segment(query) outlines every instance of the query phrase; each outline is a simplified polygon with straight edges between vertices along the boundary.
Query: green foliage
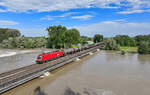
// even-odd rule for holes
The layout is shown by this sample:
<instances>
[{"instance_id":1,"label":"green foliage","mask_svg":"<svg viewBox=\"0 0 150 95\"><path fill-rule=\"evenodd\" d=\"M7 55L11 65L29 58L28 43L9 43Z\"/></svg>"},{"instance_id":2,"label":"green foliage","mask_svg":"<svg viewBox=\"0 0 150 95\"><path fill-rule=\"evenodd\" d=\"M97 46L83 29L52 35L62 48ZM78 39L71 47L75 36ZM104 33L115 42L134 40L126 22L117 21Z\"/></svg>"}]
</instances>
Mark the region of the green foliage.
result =
<instances>
[{"instance_id":1,"label":"green foliage","mask_svg":"<svg viewBox=\"0 0 150 95\"><path fill-rule=\"evenodd\" d=\"M78 44L80 40L80 34L78 30L76 29L70 29L66 31L65 34L65 41L66 47L72 47L72 44Z\"/></svg>"},{"instance_id":2,"label":"green foliage","mask_svg":"<svg viewBox=\"0 0 150 95\"><path fill-rule=\"evenodd\" d=\"M15 37L13 38L11 37L7 40L8 39L4 40L3 41L0 45L0 47L5 48L12 48L10 49L15 48L23 49L26 48L39 48L46 47L46 43L47 43L46 39L43 37L33 37L35 38L30 37L26 37L22 36L23 37Z\"/></svg>"},{"instance_id":3,"label":"green foliage","mask_svg":"<svg viewBox=\"0 0 150 95\"><path fill-rule=\"evenodd\" d=\"M141 42L138 47L138 53L141 54L150 54L150 43L146 42Z\"/></svg>"},{"instance_id":4,"label":"green foliage","mask_svg":"<svg viewBox=\"0 0 150 95\"><path fill-rule=\"evenodd\" d=\"M121 50L121 54L124 55L125 55L126 52L123 50Z\"/></svg>"},{"instance_id":5,"label":"green foliage","mask_svg":"<svg viewBox=\"0 0 150 95\"><path fill-rule=\"evenodd\" d=\"M104 49L107 50L119 50L120 48L120 47L116 42L114 39L106 39L105 41L105 45Z\"/></svg>"},{"instance_id":6,"label":"green foliage","mask_svg":"<svg viewBox=\"0 0 150 95\"><path fill-rule=\"evenodd\" d=\"M20 30L12 29L4 28L0 28L0 43L4 40L9 38L12 37L18 37L22 34L18 31Z\"/></svg>"},{"instance_id":7,"label":"green foliage","mask_svg":"<svg viewBox=\"0 0 150 95\"><path fill-rule=\"evenodd\" d=\"M51 26L47 28L47 29L49 35L48 39L48 43L47 47L50 48L60 48L64 47L65 32L67 29L66 27L65 27L60 25L58 26Z\"/></svg>"},{"instance_id":8,"label":"green foliage","mask_svg":"<svg viewBox=\"0 0 150 95\"><path fill-rule=\"evenodd\" d=\"M132 38L127 35L117 35L117 36L113 38L116 40L117 44L119 44L121 46L128 46L135 47L136 45L136 40L135 42L134 38Z\"/></svg>"},{"instance_id":9,"label":"green foliage","mask_svg":"<svg viewBox=\"0 0 150 95\"><path fill-rule=\"evenodd\" d=\"M87 40L88 41L92 41L92 38L85 36L81 36L80 39L80 43L83 45L88 44Z\"/></svg>"},{"instance_id":10,"label":"green foliage","mask_svg":"<svg viewBox=\"0 0 150 95\"><path fill-rule=\"evenodd\" d=\"M150 44L150 34L148 35L139 35L135 37L136 43L137 41L137 46L139 46L141 42L149 42Z\"/></svg>"},{"instance_id":11,"label":"green foliage","mask_svg":"<svg viewBox=\"0 0 150 95\"><path fill-rule=\"evenodd\" d=\"M67 48L72 47L72 44L78 44L80 40L80 34L78 30L76 29L68 29L64 26L59 25L57 26L51 26L47 28L47 30L49 34L47 46L49 48Z\"/></svg>"},{"instance_id":12,"label":"green foliage","mask_svg":"<svg viewBox=\"0 0 150 95\"><path fill-rule=\"evenodd\" d=\"M138 48L139 47L135 47L125 46L121 46L120 49L121 51L132 52L133 53L137 52Z\"/></svg>"},{"instance_id":13,"label":"green foliage","mask_svg":"<svg viewBox=\"0 0 150 95\"><path fill-rule=\"evenodd\" d=\"M103 35L97 34L93 36L95 37L93 38L94 42L95 43L103 41Z\"/></svg>"},{"instance_id":14,"label":"green foliage","mask_svg":"<svg viewBox=\"0 0 150 95\"><path fill-rule=\"evenodd\" d=\"M63 26L59 25L60 26L51 26L47 28L48 34L49 34L47 47L50 48L60 48L64 46L65 30L66 32L67 28Z\"/></svg>"},{"instance_id":15,"label":"green foliage","mask_svg":"<svg viewBox=\"0 0 150 95\"><path fill-rule=\"evenodd\" d=\"M137 50L140 54L144 54L149 53L150 49L149 45L150 41L150 35L139 35L135 37L130 37L126 35L118 35L115 37L113 38L117 41L117 45L118 43L121 47L122 45L121 50L125 50L124 49L127 51L132 52L137 52ZM137 48L136 47L138 47L138 51Z\"/></svg>"}]
</instances>

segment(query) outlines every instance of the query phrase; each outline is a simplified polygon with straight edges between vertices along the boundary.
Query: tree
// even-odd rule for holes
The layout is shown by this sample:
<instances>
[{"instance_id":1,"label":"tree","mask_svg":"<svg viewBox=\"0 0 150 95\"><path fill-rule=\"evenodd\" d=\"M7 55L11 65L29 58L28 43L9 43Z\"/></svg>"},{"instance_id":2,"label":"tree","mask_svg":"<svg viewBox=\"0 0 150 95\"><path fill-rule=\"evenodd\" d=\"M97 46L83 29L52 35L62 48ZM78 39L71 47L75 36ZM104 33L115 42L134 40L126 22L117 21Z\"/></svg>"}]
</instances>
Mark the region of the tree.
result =
<instances>
[{"instance_id":1,"label":"tree","mask_svg":"<svg viewBox=\"0 0 150 95\"><path fill-rule=\"evenodd\" d=\"M6 32L6 34L8 38L11 37L17 37L21 36L21 32L20 34L19 30L15 29L8 29Z\"/></svg>"},{"instance_id":2,"label":"tree","mask_svg":"<svg viewBox=\"0 0 150 95\"><path fill-rule=\"evenodd\" d=\"M2 42L4 40L9 38L10 37L19 37L21 34L19 30L15 29L1 28L0 29L0 42Z\"/></svg>"},{"instance_id":3,"label":"tree","mask_svg":"<svg viewBox=\"0 0 150 95\"><path fill-rule=\"evenodd\" d=\"M65 42L67 46L68 47L72 47L72 44L78 44L80 41L80 34L78 30L76 29L70 29L66 31L65 34Z\"/></svg>"},{"instance_id":4,"label":"tree","mask_svg":"<svg viewBox=\"0 0 150 95\"><path fill-rule=\"evenodd\" d=\"M136 40L135 42L134 38L132 38L127 35L118 35L113 38L116 40L117 44L119 44L121 46L132 46L132 47L136 46Z\"/></svg>"},{"instance_id":5,"label":"tree","mask_svg":"<svg viewBox=\"0 0 150 95\"><path fill-rule=\"evenodd\" d=\"M95 43L103 41L103 35L97 34L93 36L95 37L93 38L94 42Z\"/></svg>"},{"instance_id":6,"label":"tree","mask_svg":"<svg viewBox=\"0 0 150 95\"><path fill-rule=\"evenodd\" d=\"M0 28L0 42L1 42L5 39L7 39L5 34L7 30L6 28Z\"/></svg>"},{"instance_id":7,"label":"tree","mask_svg":"<svg viewBox=\"0 0 150 95\"><path fill-rule=\"evenodd\" d=\"M107 50L119 50L120 48L120 47L116 42L114 39L109 39L105 40L105 45L104 49Z\"/></svg>"},{"instance_id":8,"label":"tree","mask_svg":"<svg viewBox=\"0 0 150 95\"><path fill-rule=\"evenodd\" d=\"M57 26L51 26L47 28L47 30L49 34L48 41L48 45L47 43L48 48L61 48L72 47L72 44L78 44L80 40L80 34L78 30L73 28L74 29L68 29L64 26L59 25Z\"/></svg>"},{"instance_id":9,"label":"tree","mask_svg":"<svg viewBox=\"0 0 150 95\"><path fill-rule=\"evenodd\" d=\"M64 47L64 42L65 44L64 40L65 36L65 31L68 29L64 26L59 25L57 26L51 26L47 28L48 34L49 34L48 41L48 46L47 44L48 48L60 48Z\"/></svg>"},{"instance_id":10,"label":"tree","mask_svg":"<svg viewBox=\"0 0 150 95\"><path fill-rule=\"evenodd\" d=\"M144 42L149 42L150 44L150 34L148 35L138 35L134 38L137 43L138 47L139 46L141 42L146 41Z\"/></svg>"},{"instance_id":11,"label":"tree","mask_svg":"<svg viewBox=\"0 0 150 95\"><path fill-rule=\"evenodd\" d=\"M141 42L139 46L138 47L138 53L143 54L149 54L150 52L150 44L147 42Z\"/></svg>"},{"instance_id":12,"label":"tree","mask_svg":"<svg viewBox=\"0 0 150 95\"><path fill-rule=\"evenodd\" d=\"M92 38L85 36L81 36L80 39L80 43L83 45L88 44L87 41L92 41Z\"/></svg>"}]
</instances>

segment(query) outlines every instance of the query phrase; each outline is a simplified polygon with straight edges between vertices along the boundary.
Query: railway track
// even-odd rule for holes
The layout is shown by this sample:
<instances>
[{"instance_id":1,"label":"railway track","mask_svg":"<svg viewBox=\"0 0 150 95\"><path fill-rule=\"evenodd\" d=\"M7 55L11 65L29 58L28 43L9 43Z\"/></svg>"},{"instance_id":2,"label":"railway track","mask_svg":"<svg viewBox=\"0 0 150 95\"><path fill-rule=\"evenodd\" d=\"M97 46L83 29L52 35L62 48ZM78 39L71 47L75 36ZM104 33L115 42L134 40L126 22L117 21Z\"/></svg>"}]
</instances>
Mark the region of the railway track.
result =
<instances>
[{"instance_id":1,"label":"railway track","mask_svg":"<svg viewBox=\"0 0 150 95\"><path fill-rule=\"evenodd\" d=\"M0 74L0 93L1 93L10 89L14 87L23 83L25 83L23 82L18 83L18 82L25 79L29 77L29 80L33 79L40 76L41 75L45 72L48 71L50 71L63 65L67 63L67 61L70 62L69 60L73 61L75 58L87 53L91 51L93 51L99 48L99 46L95 46L97 47L92 48L82 51L72 54L62 57L59 58L55 60L42 64L35 64L24 67L10 71ZM17 83L19 84L15 85L15 83ZM24 81L26 82L28 81Z\"/></svg>"}]
</instances>

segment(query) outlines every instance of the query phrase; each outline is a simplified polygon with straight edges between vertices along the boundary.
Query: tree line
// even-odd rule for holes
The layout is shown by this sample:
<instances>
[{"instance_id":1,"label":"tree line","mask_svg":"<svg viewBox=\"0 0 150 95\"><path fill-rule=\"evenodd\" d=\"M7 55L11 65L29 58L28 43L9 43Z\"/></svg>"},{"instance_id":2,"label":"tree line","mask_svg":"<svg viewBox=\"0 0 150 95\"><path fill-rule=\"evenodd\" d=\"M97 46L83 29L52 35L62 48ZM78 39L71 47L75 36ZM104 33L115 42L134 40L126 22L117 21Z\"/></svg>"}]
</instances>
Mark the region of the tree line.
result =
<instances>
[{"instance_id":1,"label":"tree line","mask_svg":"<svg viewBox=\"0 0 150 95\"><path fill-rule=\"evenodd\" d=\"M21 34L19 30L15 29L1 28L0 29L0 44L4 39L8 39L10 37L19 37Z\"/></svg>"},{"instance_id":2,"label":"tree line","mask_svg":"<svg viewBox=\"0 0 150 95\"><path fill-rule=\"evenodd\" d=\"M37 48L45 48L46 46L46 44L47 42L45 37L27 37L22 36L18 37L9 37L9 38L4 40L0 43L0 47L3 48L16 49L14 48L18 49L16 48L20 49L24 49Z\"/></svg>"},{"instance_id":3,"label":"tree line","mask_svg":"<svg viewBox=\"0 0 150 95\"><path fill-rule=\"evenodd\" d=\"M46 47L47 41L45 37L29 37L21 36L21 35L20 31L16 29L0 28L0 48L10 48L8 49L17 48L21 49L30 48L40 48L44 47L42 48Z\"/></svg>"},{"instance_id":4,"label":"tree line","mask_svg":"<svg viewBox=\"0 0 150 95\"><path fill-rule=\"evenodd\" d=\"M107 38L104 40L106 44L105 47L106 50L119 50L120 48L120 46L131 47L138 47L138 53L143 54L150 54L150 35L138 35L134 37L130 37L127 35L116 35L116 36L111 38Z\"/></svg>"},{"instance_id":5,"label":"tree line","mask_svg":"<svg viewBox=\"0 0 150 95\"><path fill-rule=\"evenodd\" d=\"M87 40L88 41L93 41L93 38L85 36L80 36L80 32L76 29L75 28L69 29L68 29L64 26L59 25L57 26L50 26L47 28L46 29L48 32L48 37L26 37L22 35L21 35L20 31L15 29L1 28L0 31L0 48L18 49L41 48L58 48L56 49L63 48L70 48L74 45L76 45L76 46L88 44Z\"/></svg>"},{"instance_id":6,"label":"tree line","mask_svg":"<svg viewBox=\"0 0 150 95\"><path fill-rule=\"evenodd\" d=\"M80 36L80 32L76 29L75 28L67 29L67 27L59 25L57 26L50 26L45 29L48 31L48 37L29 37L21 36L21 35L20 31L16 29L0 28L0 47L3 48L22 48L20 49L27 48L66 48L70 48L74 45L76 45L76 46L88 44L88 41L94 42L95 43L103 41L105 44L105 50L119 50L120 48L120 46L131 47L138 47L138 52L141 54L150 53L150 35L138 35L134 37L131 37L127 35L117 35L114 37L108 38L104 38L103 35L97 34L94 35L94 37Z\"/></svg>"}]
</instances>

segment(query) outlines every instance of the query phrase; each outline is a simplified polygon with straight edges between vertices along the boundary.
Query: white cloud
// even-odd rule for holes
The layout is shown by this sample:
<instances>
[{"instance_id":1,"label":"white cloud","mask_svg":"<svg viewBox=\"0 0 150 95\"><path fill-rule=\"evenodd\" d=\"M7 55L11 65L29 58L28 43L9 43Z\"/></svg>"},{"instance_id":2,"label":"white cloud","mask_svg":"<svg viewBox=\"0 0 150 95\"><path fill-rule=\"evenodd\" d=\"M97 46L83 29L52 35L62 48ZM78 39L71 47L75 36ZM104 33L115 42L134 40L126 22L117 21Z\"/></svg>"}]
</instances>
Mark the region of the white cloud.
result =
<instances>
[{"instance_id":1,"label":"white cloud","mask_svg":"<svg viewBox=\"0 0 150 95\"><path fill-rule=\"evenodd\" d=\"M116 13L123 14L128 14L137 13L150 12L150 9L146 10L136 10L124 11L118 12Z\"/></svg>"},{"instance_id":2,"label":"white cloud","mask_svg":"<svg viewBox=\"0 0 150 95\"><path fill-rule=\"evenodd\" d=\"M70 16L81 13L79 12L70 12L66 13L63 13L65 14L55 16L49 15L48 15L45 16L39 19L43 20L54 20L56 18L62 18Z\"/></svg>"},{"instance_id":3,"label":"white cloud","mask_svg":"<svg viewBox=\"0 0 150 95\"><path fill-rule=\"evenodd\" d=\"M120 3L120 6L126 7L130 7L128 8L127 8L124 10L117 13L122 14L126 14L139 13L150 12L150 0L126 0L126 4L122 4L122 6Z\"/></svg>"},{"instance_id":4,"label":"white cloud","mask_svg":"<svg viewBox=\"0 0 150 95\"><path fill-rule=\"evenodd\" d=\"M90 36L94 36L96 34L101 34L105 36L105 37L109 37L121 34L122 35L128 35L132 36L144 34L150 34L150 23L144 23L130 22L114 20L115 21L108 21L100 22L98 23L85 26L79 26L73 27L78 29L79 29L79 30L81 33L81 35Z\"/></svg>"},{"instance_id":5,"label":"white cloud","mask_svg":"<svg viewBox=\"0 0 150 95\"><path fill-rule=\"evenodd\" d=\"M0 9L0 12L6 12L6 10Z\"/></svg>"},{"instance_id":6,"label":"white cloud","mask_svg":"<svg viewBox=\"0 0 150 95\"><path fill-rule=\"evenodd\" d=\"M20 23L12 21L4 20L0 20L0 26L4 26L15 25L19 24Z\"/></svg>"},{"instance_id":7,"label":"white cloud","mask_svg":"<svg viewBox=\"0 0 150 95\"><path fill-rule=\"evenodd\" d=\"M79 14L81 12L67 12L69 13L65 13L61 15L57 16L54 17L65 17L70 16L75 14Z\"/></svg>"},{"instance_id":8,"label":"white cloud","mask_svg":"<svg viewBox=\"0 0 150 95\"><path fill-rule=\"evenodd\" d=\"M87 20L93 17L92 15L84 15L80 16L74 16L70 18L75 19Z\"/></svg>"},{"instance_id":9,"label":"white cloud","mask_svg":"<svg viewBox=\"0 0 150 95\"><path fill-rule=\"evenodd\" d=\"M118 8L127 7L119 13L126 14L131 13L135 13L150 12L145 10L150 9L150 0L1 0L0 2L0 6L5 7L3 8L4 9L0 8L0 12L4 12L8 11L15 12L26 12L32 10L32 11L43 12L55 11L56 10L63 11L72 9L83 8L101 8Z\"/></svg>"},{"instance_id":10,"label":"white cloud","mask_svg":"<svg viewBox=\"0 0 150 95\"><path fill-rule=\"evenodd\" d=\"M47 15L44 17L40 18L40 20L53 20L53 16Z\"/></svg>"},{"instance_id":11,"label":"white cloud","mask_svg":"<svg viewBox=\"0 0 150 95\"><path fill-rule=\"evenodd\" d=\"M46 12L51 11L58 10L62 11L76 8L85 8L89 7L90 1L88 0L3 0L1 1L0 2L0 6L1 6L5 7L7 11L18 12L26 12L30 10L41 12Z\"/></svg>"}]
</instances>

